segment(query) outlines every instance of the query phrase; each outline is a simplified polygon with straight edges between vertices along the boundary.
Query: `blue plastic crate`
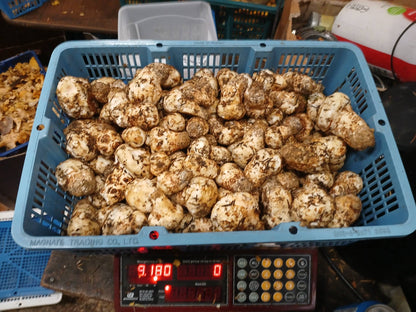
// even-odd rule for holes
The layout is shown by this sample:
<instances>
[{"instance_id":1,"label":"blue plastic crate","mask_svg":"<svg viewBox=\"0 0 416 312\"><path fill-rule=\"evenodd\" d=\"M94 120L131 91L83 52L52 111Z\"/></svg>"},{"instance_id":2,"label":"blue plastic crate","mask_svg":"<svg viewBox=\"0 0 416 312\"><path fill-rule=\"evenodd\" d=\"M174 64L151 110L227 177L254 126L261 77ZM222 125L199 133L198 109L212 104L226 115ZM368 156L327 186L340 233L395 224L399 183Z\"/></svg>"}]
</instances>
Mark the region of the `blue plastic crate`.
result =
<instances>
[{"instance_id":1,"label":"blue plastic crate","mask_svg":"<svg viewBox=\"0 0 416 312\"><path fill-rule=\"evenodd\" d=\"M47 0L0 0L0 10L1 10L11 19L13 19L23 15L43 5Z\"/></svg>"},{"instance_id":2,"label":"blue plastic crate","mask_svg":"<svg viewBox=\"0 0 416 312\"><path fill-rule=\"evenodd\" d=\"M34 57L38 64L40 68L43 75L45 75L45 71L37 55L34 51L31 50L24 52L2 61L0 61L0 73L7 71L10 67L14 67L18 63L25 63L29 62L32 57ZM16 153L24 151L24 150L28 144L28 142L21 144L12 149L8 150L4 148L0 148L0 157L4 157L9 156Z\"/></svg>"},{"instance_id":3,"label":"blue plastic crate","mask_svg":"<svg viewBox=\"0 0 416 312\"><path fill-rule=\"evenodd\" d=\"M125 250L132 251L139 247L172 246L187 248L198 245L210 246L221 245L251 245L261 243L272 243L284 247L305 247L343 245L360 240L406 236L416 229L416 207L407 177L386 115L367 64L360 50L352 44L338 42L225 40L208 42L192 41L100 41L66 42L57 47L51 57L29 144L16 203L16 216L13 221L12 234L17 243L27 248ZM353 107L375 131L376 148L360 152L350 152L344 167L360 174L364 182L364 188L360 195L363 203L362 215L353 227L339 229L308 229L295 222L281 224L271 230L255 231L197 233L170 233L161 227L145 227L136 235L75 237L63 236L76 200L58 187L54 174L55 166L68 157L64 150L65 142L63 131L69 121L61 111L55 93L58 80L65 75L83 76L91 80L106 76L127 80L133 76L134 72L152 62L166 62L178 69L186 81L200 67L210 68L215 72L223 68L251 74L266 68L279 71L299 71L308 74L316 80L323 83L327 94L340 90L350 96Z\"/></svg>"},{"instance_id":4,"label":"blue plastic crate","mask_svg":"<svg viewBox=\"0 0 416 312\"><path fill-rule=\"evenodd\" d=\"M41 250L26 250L17 245L14 241L11 234L11 227L12 223L11 219L7 221L0 221L0 300L13 297L30 296L41 296L53 294L55 291L40 286L42 275L50 256L51 251Z\"/></svg>"}]
</instances>

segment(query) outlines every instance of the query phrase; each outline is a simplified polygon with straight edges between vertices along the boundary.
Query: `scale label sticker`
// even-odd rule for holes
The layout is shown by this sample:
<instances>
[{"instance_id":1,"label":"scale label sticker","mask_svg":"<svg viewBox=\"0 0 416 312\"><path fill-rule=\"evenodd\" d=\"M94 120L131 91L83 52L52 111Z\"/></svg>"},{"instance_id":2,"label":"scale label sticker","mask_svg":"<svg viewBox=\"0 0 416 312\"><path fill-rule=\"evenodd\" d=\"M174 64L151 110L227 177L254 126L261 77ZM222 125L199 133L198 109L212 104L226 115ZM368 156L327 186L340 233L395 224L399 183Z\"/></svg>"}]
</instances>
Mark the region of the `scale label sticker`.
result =
<instances>
[{"instance_id":1,"label":"scale label sticker","mask_svg":"<svg viewBox=\"0 0 416 312\"><path fill-rule=\"evenodd\" d=\"M139 301L142 302L153 302L154 300L154 289L142 289L140 290L139 291Z\"/></svg>"}]
</instances>

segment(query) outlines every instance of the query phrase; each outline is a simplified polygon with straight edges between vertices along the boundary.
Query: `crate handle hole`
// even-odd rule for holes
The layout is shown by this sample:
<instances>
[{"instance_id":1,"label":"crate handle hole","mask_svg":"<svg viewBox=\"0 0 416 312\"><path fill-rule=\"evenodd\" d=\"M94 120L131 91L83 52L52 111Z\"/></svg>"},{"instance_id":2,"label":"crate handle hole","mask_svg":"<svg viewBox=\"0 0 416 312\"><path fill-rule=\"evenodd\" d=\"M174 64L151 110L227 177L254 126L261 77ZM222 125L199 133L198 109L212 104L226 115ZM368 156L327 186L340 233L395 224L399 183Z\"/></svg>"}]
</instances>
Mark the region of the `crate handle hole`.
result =
<instances>
[{"instance_id":1,"label":"crate handle hole","mask_svg":"<svg viewBox=\"0 0 416 312\"><path fill-rule=\"evenodd\" d=\"M35 128L39 131L41 131L46 127L42 124L39 125Z\"/></svg>"},{"instance_id":2,"label":"crate handle hole","mask_svg":"<svg viewBox=\"0 0 416 312\"><path fill-rule=\"evenodd\" d=\"M149 238L153 240L157 240L159 238L159 234L158 231L151 231L149 234Z\"/></svg>"},{"instance_id":3,"label":"crate handle hole","mask_svg":"<svg viewBox=\"0 0 416 312\"><path fill-rule=\"evenodd\" d=\"M294 235L297 234L298 230L296 226L292 226L289 228L289 232Z\"/></svg>"},{"instance_id":4,"label":"crate handle hole","mask_svg":"<svg viewBox=\"0 0 416 312\"><path fill-rule=\"evenodd\" d=\"M260 43L260 47L264 47L262 48L266 47L266 43Z\"/></svg>"},{"instance_id":5,"label":"crate handle hole","mask_svg":"<svg viewBox=\"0 0 416 312\"><path fill-rule=\"evenodd\" d=\"M379 125L383 126L387 125L386 124L385 120L379 119L381 120L378 120Z\"/></svg>"},{"instance_id":6,"label":"crate handle hole","mask_svg":"<svg viewBox=\"0 0 416 312\"><path fill-rule=\"evenodd\" d=\"M157 47L159 48L163 47L163 44L161 43L157 43L156 46Z\"/></svg>"}]
</instances>

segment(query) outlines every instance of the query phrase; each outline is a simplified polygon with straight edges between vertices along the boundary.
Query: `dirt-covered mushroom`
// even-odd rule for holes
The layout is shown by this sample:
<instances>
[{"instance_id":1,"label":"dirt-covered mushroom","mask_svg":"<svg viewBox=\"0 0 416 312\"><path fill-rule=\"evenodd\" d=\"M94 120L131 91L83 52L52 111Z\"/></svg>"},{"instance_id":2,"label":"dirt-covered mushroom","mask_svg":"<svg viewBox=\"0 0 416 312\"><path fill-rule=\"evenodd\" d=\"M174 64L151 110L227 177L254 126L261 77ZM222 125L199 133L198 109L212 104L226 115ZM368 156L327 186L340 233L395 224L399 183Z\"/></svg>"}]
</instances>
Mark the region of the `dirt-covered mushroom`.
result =
<instances>
[{"instance_id":1,"label":"dirt-covered mushroom","mask_svg":"<svg viewBox=\"0 0 416 312\"><path fill-rule=\"evenodd\" d=\"M186 122L185 118L182 114L178 113L170 113L163 117L160 122L158 126L161 127L177 132L184 131L186 126Z\"/></svg>"},{"instance_id":2,"label":"dirt-covered mushroom","mask_svg":"<svg viewBox=\"0 0 416 312\"><path fill-rule=\"evenodd\" d=\"M160 63L151 63L135 73L135 75L128 85L128 96L131 101L140 103L141 104L147 104L156 105L162 95L162 90L173 88L181 83L181 77L179 72L171 65Z\"/></svg>"},{"instance_id":3,"label":"dirt-covered mushroom","mask_svg":"<svg viewBox=\"0 0 416 312\"><path fill-rule=\"evenodd\" d=\"M188 148L188 154L198 155L206 158L210 158L211 150L211 146L209 140L204 136L202 136L192 141Z\"/></svg>"},{"instance_id":4,"label":"dirt-covered mushroom","mask_svg":"<svg viewBox=\"0 0 416 312\"><path fill-rule=\"evenodd\" d=\"M114 127L104 122L94 119L85 119L81 120L75 120L70 123L67 128L64 129L64 133L66 137L66 150L72 157L87 161L91 160L100 154L106 156L112 156L115 150L123 141L121 137Z\"/></svg>"},{"instance_id":5,"label":"dirt-covered mushroom","mask_svg":"<svg viewBox=\"0 0 416 312\"><path fill-rule=\"evenodd\" d=\"M374 129L370 128L368 124L352 109L351 103L349 98L346 94L339 92L335 92L322 100L313 102L315 106L319 106L316 116L316 126L322 131L336 135L343 139L351 148L358 150L363 150L375 145Z\"/></svg>"},{"instance_id":6,"label":"dirt-covered mushroom","mask_svg":"<svg viewBox=\"0 0 416 312\"><path fill-rule=\"evenodd\" d=\"M89 166L94 170L95 174L104 176L105 178L112 170L114 165L114 161L113 160L100 155L99 154L96 158L89 162Z\"/></svg>"},{"instance_id":7,"label":"dirt-covered mushroom","mask_svg":"<svg viewBox=\"0 0 416 312\"><path fill-rule=\"evenodd\" d=\"M328 190L329 189L333 186L334 182L334 173L330 171L324 171L320 172L307 174L304 178L301 179L303 184L313 183L323 188Z\"/></svg>"},{"instance_id":8,"label":"dirt-covered mushroom","mask_svg":"<svg viewBox=\"0 0 416 312\"><path fill-rule=\"evenodd\" d=\"M221 166L226 163L232 162L232 155L230 151L225 147L217 145L213 145L215 146L211 146L211 151L209 157L209 158L213 160L220 166Z\"/></svg>"},{"instance_id":9,"label":"dirt-covered mushroom","mask_svg":"<svg viewBox=\"0 0 416 312\"><path fill-rule=\"evenodd\" d=\"M168 170L171 164L171 161L169 157L166 153L162 152L154 152L156 153L151 153L150 158L150 171L154 176L158 176L159 175L163 172Z\"/></svg>"},{"instance_id":10,"label":"dirt-covered mushroom","mask_svg":"<svg viewBox=\"0 0 416 312\"><path fill-rule=\"evenodd\" d=\"M244 135L244 126L240 122L236 121L228 121L224 123L217 115L211 115L208 121L210 128L210 132L215 138L218 143L225 146L228 146L236 142L241 139Z\"/></svg>"},{"instance_id":11,"label":"dirt-covered mushroom","mask_svg":"<svg viewBox=\"0 0 416 312\"><path fill-rule=\"evenodd\" d=\"M256 187L260 187L263 183L269 176L274 175L278 173L282 170L283 166L282 159L278 151L274 149L269 148L265 148L258 151L256 153L251 159L244 169L244 174L252 184Z\"/></svg>"},{"instance_id":12,"label":"dirt-covered mushroom","mask_svg":"<svg viewBox=\"0 0 416 312\"><path fill-rule=\"evenodd\" d=\"M197 116L207 120L211 110L216 104L216 99L218 91L218 86L212 72L207 69L201 69L195 73L195 75L190 79L186 81L180 86L174 89L164 98L163 105L164 110L169 113L178 112L186 115Z\"/></svg>"},{"instance_id":13,"label":"dirt-covered mushroom","mask_svg":"<svg viewBox=\"0 0 416 312\"><path fill-rule=\"evenodd\" d=\"M134 209L128 205L123 203L117 203L108 210L102 225L102 231L103 235L119 235L134 234L138 233L143 226L147 225L147 218L145 214L138 210Z\"/></svg>"},{"instance_id":14,"label":"dirt-covered mushroom","mask_svg":"<svg viewBox=\"0 0 416 312\"><path fill-rule=\"evenodd\" d=\"M122 80L118 80L114 78L110 77L102 77L97 79L96 79L91 82L91 92L95 99L101 104L106 104L108 101L108 95L109 91L113 88L117 88L124 89L126 88L126 86Z\"/></svg>"},{"instance_id":15,"label":"dirt-covered mushroom","mask_svg":"<svg viewBox=\"0 0 416 312\"><path fill-rule=\"evenodd\" d=\"M178 192L182 190L186 187L193 176L193 172L191 170L183 169L181 170L168 170L163 172L157 176L157 187L165 194L169 196Z\"/></svg>"},{"instance_id":16,"label":"dirt-covered mushroom","mask_svg":"<svg viewBox=\"0 0 416 312\"><path fill-rule=\"evenodd\" d=\"M309 173L332 170L336 167L342 167L343 162L345 159L347 149L344 142L339 138L335 136L330 136L326 137L321 137L313 138L307 142L298 142L296 141L285 144L280 150L282 157L283 157L288 168L302 172Z\"/></svg>"},{"instance_id":17,"label":"dirt-covered mushroom","mask_svg":"<svg viewBox=\"0 0 416 312\"><path fill-rule=\"evenodd\" d=\"M97 212L96 208L91 205L87 199L83 199L78 201L75 206L68 224L67 231L68 236L93 236L101 234L101 228L97 218Z\"/></svg>"},{"instance_id":18,"label":"dirt-covered mushroom","mask_svg":"<svg viewBox=\"0 0 416 312\"><path fill-rule=\"evenodd\" d=\"M160 127L154 127L149 131L148 138L149 145L153 153L154 152L164 152L169 155L177 151L187 148L191 142L191 140L187 132L185 131L178 132L167 129Z\"/></svg>"},{"instance_id":19,"label":"dirt-covered mushroom","mask_svg":"<svg viewBox=\"0 0 416 312\"><path fill-rule=\"evenodd\" d=\"M220 100L217 107L217 112L218 116L226 120L238 120L244 117L246 113L246 109L243 102L244 93L247 88L251 85L252 81L251 77L246 74L238 74L221 86L221 95ZM218 73L217 75L217 76L221 73Z\"/></svg>"},{"instance_id":20,"label":"dirt-covered mushroom","mask_svg":"<svg viewBox=\"0 0 416 312\"><path fill-rule=\"evenodd\" d=\"M194 176L201 176L212 179L215 179L219 172L219 167L215 161L206 157L201 156L197 154L189 154L184 161L184 168L192 172Z\"/></svg>"},{"instance_id":21,"label":"dirt-covered mushroom","mask_svg":"<svg viewBox=\"0 0 416 312\"><path fill-rule=\"evenodd\" d=\"M363 188L363 181L359 174L348 170L337 173L334 183L330 190L330 194L334 196L338 196L350 194L356 195L360 193Z\"/></svg>"},{"instance_id":22,"label":"dirt-covered mushroom","mask_svg":"<svg viewBox=\"0 0 416 312\"><path fill-rule=\"evenodd\" d=\"M154 203L154 199L160 192L156 185L156 181L145 178L141 179L136 179L127 185L125 191L125 198L127 203L132 207L148 215L153 209Z\"/></svg>"},{"instance_id":23,"label":"dirt-covered mushroom","mask_svg":"<svg viewBox=\"0 0 416 312\"><path fill-rule=\"evenodd\" d=\"M292 203L292 197L291 192L283 187L277 180L272 179L264 183L263 187L262 185L261 198L263 205L263 216L262 218L268 228L272 228L284 222L290 222L293 220L290 212Z\"/></svg>"},{"instance_id":24,"label":"dirt-covered mushroom","mask_svg":"<svg viewBox=\"0 0 416 312\"><path fill-rule=\"evenodd\" d=\"M203 177L195 177L190 180L188 185L180 192L173 195L172 200L187 208L190 214L195 218L204 217L209 215L214 204L216 203L218 195L218 189L216 183L211 179Z\"/></svg>"},{"instance_id":25,"label":"dirt-covered mushroom","mask_svg":"<svg viewBox=\"0 0 416 312\"><path fill-rule=\"evenodd\" d=\"M228 148L232 155L233 161L237 164L242 168L244 168L254 155L259 150L265 147L264 135L264 129L261 127L257 127L253 126L246 131L243 137L243 139L229 146Z\"/></svg>"},{"instance_id":26,"label":"dirt-covered mushroom","mask_svg":"<svg viewBox=\"0 0 416 312\"><path fill-rule=\"evenodd\" d=\"M186 123L186 130L190 137L194 139L197 138L204 136L209 133L209 123L204 119L200 117L191 117Z\"/></svg>"},{"instance_id":27,"label":"dirt-covered mushroom","mask_svg":"<svg viewBox=\"0 0 416 312\"><path fill-rule=\"evenodd\" d=\"M138 178L150 178L153 176L150 171L150 152L143 148L134 148L126 144L121 144L115 152L115 161L128 171L134 176Z\"/></svg>"},{"instance_id":28,"label":"dirt-covered mushroom","mask_svg":"<svg viewBox=\"0 0 416 312\"><path fill-rule=\"evenodd\" d=\"M58 165L55 170L55 174L57 181L58 185L65 191L66 191L72 195L78 197L92 194L96 188L96 183L95 176L94 172L88 165L81 161L73 158L70 158L65 160Z\"/></svg>"},{"instance_id":29,"label":"dirt-covered mushroom","mask_svg":"<svg viewBox=\"0 0 416 312\"><path fill-rule=\"evenodd\" d=\"M134 148L138 148L143 146L145 143L147 139L147 134L142 128L135 126L134 127L130 127L123 130L124 131L120 134L125 143L129 145Z\"/></svg>"},{"instance_id":30,"label":"dirt-covered mushroom","mask_svg":"<svg viewBox=\"0 0 416 312\"><path fill-rule=\"evenodd\" d=\"M90 118L98 113L98 104L93 96L91 92L91 87L89 81L85 78L70 76L63 76L59 81L56 89L56 93L59 104L65 113L72 118Z\"/></svg>"},{"instance_id":31,"label":"dirt-covered mushroom","mask_svg":"<svg viewBox=\"0 0 416 312\"><path fill-rule=\"evenodd\" d=\"M306 226L312 228L318 228L327 227L333 218L335 211L335 206L333 198L324 190L315 184L309 184L296 191L293 199L291 212L294 220L299 221L302 226Z\"/></svg>"},{"instance_id":32,"label":"dirt-covered mushroom","mask_svg":"<svg viewBox=\"0 0 416 312\"><path fill-rule=\"evenodd\" d=\"M362 204L360 199L358 196L351 194L343 195L334 197L335 204L335 208L336 208L333 219L329 222L328 227L332 228L347 227L352 225L359 217L361 213L362 209Z\"/></svg>"},{"instance_id":33,"label":"dirt-covered mushroom","mask_svg":"<svg viewBox=\"0 0 416 312\"><path fill-rule=\"evenodd\" d=\"M182 231L185 233L206 232L210 232L214 231L214 228L211 219L206 217L201 217L203 218L197 218L192 220L188 226Z\"/></svg>"},{"instance_id":34,"label":"dirt-covered mushroom","mask_svg":"<svg viewBox=\"0 0 416 312\"><path fill-rule=\"evenodd\" d=\"M103 188L100 193L105 200L108 205L112 205L121 201L125 199L125 190L127 185L134 180L134 176L128 171L119 164L115 164L113 170L107 177Z\"/></svg>"},{"instance_id":35,"label":"dirt-covered mushroom","mask_svg":"<svg viewBox=\"0 0 416 312\"><path fill-rule=\"evenodd\" d=\"M221 187L232 192L251 192L254 187L250 180L245 176L243 170L236 164L231 162L223 164L220 168L220 172L216 178L216 183Z\"/></svg>"},{"instance_id":36,"label":"dirt-covered mushroom","mask_svg":"<svg viewBox=\"0 0 416 312\"><path fill-rule=\"evenodd\" d=\"M211 220L216 231L227 231L258 230L263 229L264 225L260 219L260 211L257 197L256 197L249 193L245 192L236 192L223 197L213 206L211 213Z\"/></svg>"},{"instance_id":37,"label":"dirt-covered mushroom","mask_svg":"<svg viewBox=\"0 0 416 312\"><path fill-rule=\"evenodd\" d=\"M184 211L181 205L172 203L167 196L160 192L160 196L156 197L154 203L154 207L152 211L148 217L148 221L150 226L162 226L169 230L173 230L178 227L180 223L184 216Z\"/></svg>"},{"instance_id":38,"label":"dirt-covered mushroom","mask_svg":"<svg viewBox=\"0 0 416 312\"><path fill-rule=\"evenodd\" d=\"M283 74L283 77L286 81L289 89L304 95L309 95L313 93L320 92L324 91L324 87L321 83L317 82L311 77L306 74L294 71L290 71Z\"/></svg>"}]
</instances>

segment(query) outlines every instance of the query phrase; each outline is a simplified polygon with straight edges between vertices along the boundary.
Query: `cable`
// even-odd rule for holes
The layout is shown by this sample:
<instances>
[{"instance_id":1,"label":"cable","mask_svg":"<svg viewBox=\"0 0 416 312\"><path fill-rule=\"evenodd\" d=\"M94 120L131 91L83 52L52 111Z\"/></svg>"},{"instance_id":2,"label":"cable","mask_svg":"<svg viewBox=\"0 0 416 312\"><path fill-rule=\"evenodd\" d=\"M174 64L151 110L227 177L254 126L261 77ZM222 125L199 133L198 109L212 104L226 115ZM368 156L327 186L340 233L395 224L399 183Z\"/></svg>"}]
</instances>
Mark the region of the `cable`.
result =
<instances>
[{"instance_id":1,"label":"cable","mask_svg":"<svg viewBox=\"0 0 416 312\"><path fill-rule=\"evenodd\" d=\"M393 64L394 54L396 48L398 43L401 39L404 34L416 23L416 20L415 20L409 24L402 32L397 39L394 45L391 53L390 64L392 73L395 80L398 80L398 78L395 73Z\"/></svg>"},{"instance_id":2,"label":"cable","mask_svg":"<svg viewBox=\"0 0 416 312\"><path fill-rule=\"evenodd\" d=\"M333 262L330 257L324 249L320 248L320 250L323 255L331 267L342 280L346 285L362 303L363 301L364 303L365 299L352 285L345 277L339 269Z\"/></svg>"}]
</instances>

